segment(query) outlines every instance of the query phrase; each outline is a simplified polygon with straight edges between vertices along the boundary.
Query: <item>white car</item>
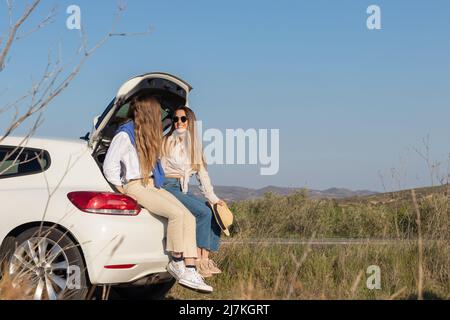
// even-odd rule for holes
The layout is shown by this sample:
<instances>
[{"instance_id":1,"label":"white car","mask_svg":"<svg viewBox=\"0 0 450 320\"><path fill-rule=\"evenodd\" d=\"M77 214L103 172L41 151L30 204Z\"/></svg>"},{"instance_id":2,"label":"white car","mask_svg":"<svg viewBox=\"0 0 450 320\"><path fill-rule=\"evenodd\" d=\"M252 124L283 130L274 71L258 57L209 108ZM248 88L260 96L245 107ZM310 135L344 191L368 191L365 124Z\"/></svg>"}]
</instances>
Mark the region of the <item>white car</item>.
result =
<instances>
[{"instance_id":1,"label":"white car","mask_svg":"<svg viewBox=\"0 0 450 320\"><path fill-rule=\"evenodd\" d=\"M0 144L0 201L2 205L0 220L0 261L4 261L7 270L16 280L18 275L26 274L31 281L34 299L86 298L89 288L98 285L119 285L117 292L124 295L133 293L140 298L161 297L173 286L174 280L165 270L169 258L165 249L165 231L167 221L150 213L140 206L131 198L119 193L103 176L102 164L110 142L119 124L127 119L130 98L136 94L145 91L151 92L159 98L163 111L163 126L166 130L170 126L173 109L188 102L188 94L192 88L188 83L172 75L158 72L145 74L131 79L123 85L101 116L95 118L92 131L78 140L31 138L26 141L21 137L6 137ZM129 286L137 286L141 289L130 291Z\"/></svg>"}]
</instances>

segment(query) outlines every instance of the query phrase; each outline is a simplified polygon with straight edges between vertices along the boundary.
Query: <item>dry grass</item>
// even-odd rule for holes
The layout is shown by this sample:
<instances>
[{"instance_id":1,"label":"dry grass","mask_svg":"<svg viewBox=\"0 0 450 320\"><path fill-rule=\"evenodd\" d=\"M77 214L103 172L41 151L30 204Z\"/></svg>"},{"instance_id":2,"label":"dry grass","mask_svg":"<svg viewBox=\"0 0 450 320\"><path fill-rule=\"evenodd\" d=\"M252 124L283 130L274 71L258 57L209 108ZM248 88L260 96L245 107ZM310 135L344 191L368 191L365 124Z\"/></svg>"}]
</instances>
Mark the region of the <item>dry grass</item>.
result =
<instances>
[{"instance_id":1,"label":"dry grass","mask_svg":"<svg viewBox=\"0 0 450 320\"><path fill-rule=\"evenodd\" d=\"M450 199L444 192L423 196L409 192L409 198L403 196L386 203L373 204L373 198L340 201L311 199L303 192L284 197L268 194L261 200L244 201L233 205L235 220L233 239L245 242L223 245L220 252L214 258L222 269L223 274L206 279L215 289L214 293L207 295L196 293L176 285L170 293L171 297L179 299L415 299L450 299ZM321 238L379 238L396 240L385 244L375 243L339 245L283 245L266 243L256 244L244 243L249 239L264 239L277 237L302 239ZM0 299L27 299L25 286L13 286L6 275L0 282ZM369 275L365 272L370 265L379 265L381 272L381 289L368 289L366 282Z\"/></svg>"},{"instance_id":2,"label":"dry grass","mask_svg":"<svg viewBox=\"0 0 450 320\"><path fill-rule=\"evenodd\" d=\"M175 285L170 294L173 298L189 299L384 299L416 299L418 276L417 269L418 253L416 244L407 244L335 246L313 246L302 264L298 263L308 250L306 246L267 246L257 245L223 246L220 256L216 258L223 269L223 273L207 280L215 289L214 293L206 296ZM424 249L423 282L423 298L428 299L450 299L450 249L448 244L427 244ZM366 282L369 275L365 272L370 265L378 265L381 270L381 289L367 289Z\"/></svg>"},{"instance_id":3,"label":"dry grass","mask_svg":"<svg viewBox=\"0 0 450 320\"><path fill-rule=\"evenodd\" d=\"M29 284L28 278L25 276L18 278L14 278L14 279L10 277L8 272L4 271L2 276L0 279L0 300L28 300L32 299L32 295Z\"/></svg>"},{"instance_id":4,"label":"dry grass","mask_svg":"<svg viewBox=\"0 0 450 320\"><path fill-rule=\"evenodd\" d=\"M376 205L373 197L348 200L310 199L304 191L287 196L280 196L268 193L263 199L244 201L233 204L232 209L235 213L235 223L232 227L233 234L241 238L298 238L309 239L314 232L317 238L367 238L418 239L418 232L417 213L409 191L409 197L404 197L403 193L399 193L398 199L395 195L390 196L391 201L387 203L382 200L385 198L378 198ZM421 228L423 239L439 239L446 240L450 239L450 204L449 197L445 192L441 192L417 197L417 202L421 215Z\"/></svg>"},{"instance_id":5,"label":"dry grass","mask_svg":"<svg viewBox=\"0 0 450 320\"><path fill-rule=\"evenodd\" d=\"M450 299L450 200L446 193L416 194L409 192L409 198L402 192L400 197L389 195L393 201L385 202L380 199L375 206L372 198L340 201L311 199L303 192L284 197L267 194L263 199L239 202L233 205L235 214L234 239L245 243L235 243L223 246L215 258L223 270L223 274L206 279L215 289L214 293L207 296L193 292L176 285L170 293L172 297L184 299L415 299ZM396 241L383 244L374 243L324 246L261 244L245 244L246 239L288 238L309 239L315 233L317 238L364 238L391 239ZM380 266L381 273L381 289L368 289L366 284L368 277L367 268L372 265Z\"/></svg>"}]
</instances>

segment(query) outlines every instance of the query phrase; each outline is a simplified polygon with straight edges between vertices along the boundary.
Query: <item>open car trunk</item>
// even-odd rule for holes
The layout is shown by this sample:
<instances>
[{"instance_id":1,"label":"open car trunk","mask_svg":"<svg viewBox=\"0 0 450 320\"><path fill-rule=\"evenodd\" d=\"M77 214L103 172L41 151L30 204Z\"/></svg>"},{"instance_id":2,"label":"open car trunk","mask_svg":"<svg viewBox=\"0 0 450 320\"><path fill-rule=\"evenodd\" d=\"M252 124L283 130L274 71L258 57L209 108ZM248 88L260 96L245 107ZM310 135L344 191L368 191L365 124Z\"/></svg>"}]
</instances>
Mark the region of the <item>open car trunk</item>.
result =
<instances>
[{"instance_id":1,"label":"open car trunk","mask_svg":"<svg viewBox=\"0 0 450 320\"><path fill-rule=\"evenodd\" d=\"M154 73L148 73L131 79L122 85L113 101L110 103L101 116L95 121L94 126L89 138L89 144L93 150L93 156L101 168L107 151L112 140L119 125L129 120L128 115L131 100L136 94L149 93L155 96L161 102L163 129L165 130L171 126L171 119L174 111L178 106L188 105L188 95L192 88L188 83L170 74L156 72Z\"/></svg>"}]
</instances>

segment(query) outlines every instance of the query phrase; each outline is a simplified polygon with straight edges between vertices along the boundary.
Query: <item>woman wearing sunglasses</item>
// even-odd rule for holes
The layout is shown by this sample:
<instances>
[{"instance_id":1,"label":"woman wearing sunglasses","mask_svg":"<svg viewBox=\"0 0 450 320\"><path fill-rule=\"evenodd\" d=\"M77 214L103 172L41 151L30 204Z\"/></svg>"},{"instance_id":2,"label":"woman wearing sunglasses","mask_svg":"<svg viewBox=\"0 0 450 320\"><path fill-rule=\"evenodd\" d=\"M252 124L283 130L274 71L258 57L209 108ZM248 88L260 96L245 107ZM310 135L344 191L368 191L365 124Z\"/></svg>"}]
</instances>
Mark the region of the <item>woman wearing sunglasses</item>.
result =
<instances>
[{"instance_id":1,"label":"woman wearing sunglasses","mask_svg":"<svg viewBox=\"0 0 450 320\"><path fill-rule=\"evenodd\" d=\"M193 289L205 292L212 292L213 288L204 283L203 277L196 271L195 260L197 256L195 217L171 194L160 187L165 178L159 159L161 152L162 130L160 103L152 96L136 97L131 103L129 116L132 120L121 125L112 140L104 161L103 168L106 179L111 183L116 186L118 190L132 197L150 212L168 219L166 249L173 256L166 270L181 284Z\"/></svg>"},{"instance_id":2,"label":"woman wearing sunglasses","mask_svg":"<svg viewBox=\"0 0 450 320\"><path fill-rule=\"evenodd\" d=\"M208 277L222 272L210 258L208 254L212 251L216 252L219 248L221 229L213 217L211 209L207 204L204 199L196 196L187 190L190 177L195 174L199 183L200 189L207 200L212 204L224 205L224 202L215 195L206 167L204 158L202 145L197 133L196 122L196 118L194 113L189 107L179 107L174 114L172 126L169 132L163 139L162 156L161 161L166 175L166 179L163 187L173 195L189 209L196 219L196 234L198 257L196 261L197 270L204 277Z\"/></svg>"}]
</instances>

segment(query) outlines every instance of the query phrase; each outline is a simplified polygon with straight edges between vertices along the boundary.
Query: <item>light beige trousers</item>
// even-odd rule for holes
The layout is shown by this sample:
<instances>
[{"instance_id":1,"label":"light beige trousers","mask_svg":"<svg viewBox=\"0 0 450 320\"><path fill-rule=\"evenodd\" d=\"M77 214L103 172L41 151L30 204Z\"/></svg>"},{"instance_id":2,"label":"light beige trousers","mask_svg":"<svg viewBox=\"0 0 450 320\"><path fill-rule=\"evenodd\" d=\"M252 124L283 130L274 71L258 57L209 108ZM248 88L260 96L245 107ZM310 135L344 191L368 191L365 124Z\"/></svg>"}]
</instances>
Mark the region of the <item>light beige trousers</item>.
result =
<instances>
[{"instance_id":1,"label":"light beige trousers","mask_svg":"<svg viewBox=\"0 0 450 320\"><path fill-rule=\"evenodd\" d=\"M196 225L195 218L187 208L169 192L163 189L158 189L154 187L153 181L151 178L148 185L144 186L141 180L132 181L123 186L125 193L136 200L136 201L150 212L168 219L166 251L183 253L183 256L187 258L197 258L196 233Z\"/></svg>"}]
</instances>

